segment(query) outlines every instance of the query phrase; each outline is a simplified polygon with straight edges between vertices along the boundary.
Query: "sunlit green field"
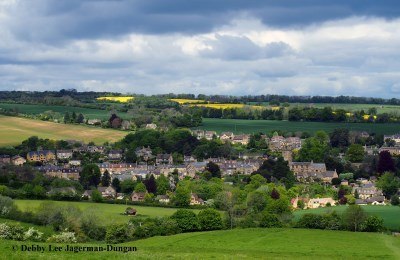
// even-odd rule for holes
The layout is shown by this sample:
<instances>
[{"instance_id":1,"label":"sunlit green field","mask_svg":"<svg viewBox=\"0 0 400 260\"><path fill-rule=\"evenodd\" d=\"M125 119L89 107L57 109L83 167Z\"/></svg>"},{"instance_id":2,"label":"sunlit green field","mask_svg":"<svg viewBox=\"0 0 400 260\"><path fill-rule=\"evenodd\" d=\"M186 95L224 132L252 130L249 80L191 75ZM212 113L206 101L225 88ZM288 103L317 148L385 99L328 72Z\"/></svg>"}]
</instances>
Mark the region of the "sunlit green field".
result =
<instances>
[{"instance_id":1,"label":"sunlit green field","mask_svg":"<svg viewBox=\"0 0 400 260\"><path fill-rule=\"evenodd\" d=\"M79 140L87 142L93 141L97 144L102 144L105 142L114 142L123 138L128 132L109 129L104 129L80 125L62 124L16 117L2 116L0 114L0 146L15 145L19 144L24 140L32 136L37 136L41 138L47 138L55 140Z\"/></svg>"},{"instance_id":2,"label":"sunlit green field","mask_svg":"<svg viewBox=\"0 0 400 260\"><path fill-rule=\"evenodd\" d=\"M71 113L74 112L78 114L81 113L88 119L103 119L101 120L108 119L111 115L111 111L96 109L85 108L69 106L40 105L20 104L0 103L0 108L7 109L12 109L21 113L32 115L40 114L49 111L57 112L64 116L67 111ZM129 117L127 113L117 112L118 116L125 118Z\"/></svg>"},{"instance_id":3,"label":"sunlit green field","mask_svg":"<svg viewBox=\"0 0 400 260\"><path fill-rule=\"evenodd\" d=\"M134 206L129 205L97 203L87 202L78 202L56 201L49 201L47 202L55 203L59 205L73 205L77 207L83 211L90 208L94 210L97 214L100 219L102 224L107 225L115 223L126 223L133 216L127 216L122 214L127 207L134 207L137 211L138 217L157 217L170 216L178 209L174 208L155 207L141 206L134 205ZM15 200L16 205L23 211L36 211L40 204L44 202L40 200ZM199 210L193 210L197 213Z\"/></svg>"},{"instance_id":4,"label":"sunlit green field","mask_svg":"<svg viewBox=\"0 0 400 260\"><path fill-rule=\"evenodd\" d=\"M237 229L235 230L189 233L165 237L157 237L125 243L117 246L129 246L136 247L137 251L125 253L117 252L65 252L66 245L59 244L62 248L62 252L48 252L48 244L42 243L33 243L37 245L42 246L46 249L44 253L34 252L21 252L21 244L33 244L31 243L10 241L1 241L2 253L1 258L6 259L109 259L371 259L400 259L400 239L385 234L367 233L355 233L340 231L310 230L295 229ZM89 244L69 244L69 246L89 246ZM105 244L90 244L95 246L106 246ZM52 244L53 248L58 244Z\"/></svg>"},{"instance_id":5,"label":"sunlit green field","mask_svg":"<svg viewBox=\"0 0 400 260\"><path fill-rule=\"evenodd\" d=\"M396 230L400 231L400 206L379 206L367 205L365 206L361 206L368 214L375 215L381 217L384 221L384 225L388 228L392 230ZM303 210L299 210L294 212L295 219L299 219L303 215L309 213L320 214L335 210L336 212L341 213L348 207L346 206L338 206L334 207L329 207L313 209Z\"/></svg>"},{"instance_id":6,"label":"sunlit green field","mask_svg":"<svg viewBox=\"0 0 400 260\"><path fill-rule=\"evenodd\" d=\"M197 128L200 129L215 131L219 133L229 131L236 133L248 133L248 134L260 132L267 133L277 130L281 130L287 132L305 132L314 133L317 131L322 130L329 133L338 128L346 128L355 131L366 131L371 133L384 134L394 134L400 132L400 124L390 123L381 124L373 123L336 123L314 122L299 122L289 121L267 120L251 120L229 119L224 119L204 118L202 126Z\"/></svg>"}]
</instances>

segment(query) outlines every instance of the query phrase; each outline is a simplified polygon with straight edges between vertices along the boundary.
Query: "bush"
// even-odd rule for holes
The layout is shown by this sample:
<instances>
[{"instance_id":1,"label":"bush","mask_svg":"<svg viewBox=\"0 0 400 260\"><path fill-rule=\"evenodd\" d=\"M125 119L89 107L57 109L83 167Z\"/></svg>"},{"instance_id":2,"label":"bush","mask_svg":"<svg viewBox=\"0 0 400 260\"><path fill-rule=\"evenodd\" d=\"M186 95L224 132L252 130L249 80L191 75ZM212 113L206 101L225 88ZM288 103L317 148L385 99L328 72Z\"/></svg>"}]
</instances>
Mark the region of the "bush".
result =
<instances>
[{"instance_id":1,"label":"bush","mask_svg":"<svg viewBox=\"0 0 400 260\"><path fill-rule=\"evenodd\" d=\"M0 216L6 217L7 216L12 213L12 211L16 210L16 208L14 204L14 202L10 197L2 196L0 194Z\"/></svg>"},{"instance_id":2,"label":"bush","mask_svg":"<svg viewBox=\"0 0 400 260\"><path fill-rule=\"evenodd\" d=\"M198 217L199 222L201 230L216 230L221 229L223 228L223 224L222 219L220 214L217 210L209 208L210 209L206 209L199 212Z\"/></svg>"},{"instance_id":3,"label":"bush","mask_svg":"<svg viewBox=\"0 0 400 260\"><path fill-rule=\"evenodd\" d=\"M77 239L74 232L70 232L66 231L58 234L56 234L52 236L47 239L47 242L64 243L76 243L77 241Z\"/></svg>"},{"instance_id":4,"label":"bush","mask_svg":"<svg viewBox=\"0 0 400 260\"><path fill-rule=\"evenodd\" d=\"M270 228L275 227L281 227L283 226L282 222L281 222L276 214L272 214L267 212L263 212L262 216L261 217L260 223L260 227Z\"/></svg>"},{"instance_id":5,"label":"bush","mask_svg":"<svg viewBox=\"0 0 400 260\"><path fill-rule=\"evenodd\" d=\"M105 240L108 243L113 244L125 242L129 240L128 231L128 226L125 224L121 225L115 224L117 225L112 225L107 227L106 231Z\"/></svg>"},{"instance_id":6,"label":"bush","mask_svg":"<svg viewBox=\"0 0 400 260\"><path fill-rule=\"evenodd\" d=\"M384 222L382 218L375 216L368 216L365 220L361 225L360 230L364 232L379 232L384 230L384 226L383 224Z\"/></svg>"},{"instance_id":7,"label":"bush","mask_svg":"<svg viewBox=\"0 0 400 260\"><path fill-rule=\"evenodd\" d=\"M32 227L30 227L24 234L24 240L34 241L38 242L44 240L42 239L43 233L37 230Z\"/></svg>"},{"instance_id":8,"label":"bush","mask_svg":"<svg viewBox=\"0 0 400 260\"><path fill-rule=\"evenodd\" d=\"M1 223L0 226L0 238L14 240L23 240L24 236L24 230L22 226L18 224L11 224Z\"/></svg>"},{"instance_id":9,"label":"bush","mask_svg":"<svg viewBox=\"0 0 400 260\"><path fill-rule=\"evenodd\" d=\"M302 216L296 224L296 227L302 228L317 229L324 229L325 227L323 224L323 219L322 215L317 214L307 213Z\"/></svg>"},{"instance_id":10,"label":"bush","mask_svg":"<svg viewBox=\"0 0 400 260\"><path fill-rule=\"evenodd\" d=\"M94 202L102 202L103 200L103 198L100 192L96 189L95 190L94 189L92 193L91 200Z\"/></svg>"},{"instance_id":11,"label":"bush","mask_svg":"<svg viewBox=\"0 0 400 260\"><path fill-rule=\"evenodd\" d=\"M396 206L400 205L400 202L399 195L393 195L391 198L391 205Z\"/></svg>"},{"instance_id":12,"label":"bush","mask_svg":"<svg viewBox=\"0 0 400 260\"><path fill-rule=\"evenodd\" d=\"M171 219L175 220L178 226L182 231L183 232L188 232L195 231L199 230L200 225L198 219L196 215L193 211L185 209L178 209L171 217Z\"/></svg>"}]
</instances>

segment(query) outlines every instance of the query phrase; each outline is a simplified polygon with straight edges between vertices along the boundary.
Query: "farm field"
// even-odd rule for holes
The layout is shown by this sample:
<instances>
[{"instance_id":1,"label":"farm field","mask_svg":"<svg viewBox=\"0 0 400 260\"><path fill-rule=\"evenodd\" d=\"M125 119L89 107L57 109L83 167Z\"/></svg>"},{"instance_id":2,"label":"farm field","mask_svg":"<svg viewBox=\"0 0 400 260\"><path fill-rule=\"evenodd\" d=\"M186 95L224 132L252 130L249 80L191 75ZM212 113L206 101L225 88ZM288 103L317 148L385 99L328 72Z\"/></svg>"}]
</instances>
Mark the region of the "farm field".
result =
<instances>
[{"instance_id":1,"label":"farm field","mask_svg":"<svg viewBox=\"0 0 400 260\"><path fill-rule=\"evenodd\" d=\"M289 108L296 107L312 107L317 108L332 107L332 109L343 109L351 111L364 110L366 114L367 113L369 108L375 108L377 109L377 113L400 113L400 106L392 105L369 104L359 104L337 103L290 103L289 102L290 106ZM248 102L248 104L253 105L261 104L261 105L265 106L269 106L269 102Z\"/></svg>"},{"instance_id":2,"label":"farm field","mask_svg":"<svg viewBox=\"0 0 400 260\"><path fill-rule=\"evenodd\" d=\"M203 118L203 124L196 129L215 131L219 133L226 131L230 131L237 134L242 133L251 133L262 132L266 133L277 130L281 130L287 132L292 132L303 131L311 133L315 133L316 131L323 130L329 133L338 128L345 128L356 131L366 131L371 133L384 134L394 134L400 132L400 124L390 123L381 124L367 123L335 123L313 122L299 122L289 121L267 120L249 120L227 119Z\"/></svg>"},{"instance_id":3,"label":"farm field","mask_svg":"<svg viewBox=\"0 0 400 260\"><path fill-rule=\"evenodd\" d=\"M29 119L16 117L2 116L0 114L0 146L14 145L19 144L24 140L32 136L37 136L41 138L47 138L57 140L63 139L66 140L70 139L88 142L92 141L98 144L102 144L107 141L114 142L123 138L128 133L122 131L90 127L86 126L66 124L61 124L43 121Z\"/></svg>"},{"instance_id":4,"label":"farm field","mask_svg":"<svg viewBox=\"0 0 400 260\"><path fill-rule=\"evenodd\" d=\"M96 98L96 100L101 101L110 101L123 103L127 103L135 98L131 96L106 96L104 97L100 97Z\"/></svg>"},{"instance_id":5,"label":"farm field","mask_svg":"<svg viewBox=\"0 0 400 260\"><path fill-rule=\"evenodd\" d=\"M391 230L395 230L400 231L400 207L396 206L378 206L366 205L361 207L369 214L374 215L381 217L384 221L384 225ZM333 207L329 207L313 209L303 210L299 210L294 212L295 220L300 218L303 215L308 213L321 214L335 210L336 212L341 213L348 207L346 206L337 206Z\"/></svg>"},{"instance_id":6,"label":"farm field","mask_svg":"<svg viewBox=\"0 0 400 260\"><path fill-rule=\"evenodd\" d=\"M43 253L37 252L21 252L20 247L24 242L2 240L2 251L8 259L33 259L45 257L47 259L167 259L364 259L368 258L381 259L400 259L400 239L389 235L373 233L356 233L341 231L309 230L299 229L259 229L240 229L219 231L188 233L165 237L155 237L121 244L117 246L135 246L138 251L125 253L119 252L80 252L76 253L63 251L55 253L47 250ZM69 246L107 246L104 244L69 244ZM42 243L34 243L44 247L48 250L48 244ZM17 251L11 248L15 245L19 246ZM65 248L66 244L57 244Z\"/></svg>"},{"instance_id":7,"label":"farm field","mask_svg":"<svg viewBox=\"0 0 400 260\"><path fill-rule=\"evenodd\" d=\"M168 99L171 101L176 102L180 104L190 104L199 103L203 103L207 102L205 100L201 100L187 99Z\"/></svg>"},{"instance_id":8,"label":"farm field","mask_svg":"<svg viewBox=\"0 0 400 260\"><path fill-rule=\"evenodd\" d=\"M101 120L107 119L111 116L111 112L106 110L96 109L85 108L69 106L56 106L38 105L22 104L0 103L0 108L7 109L15 109L21 113L33 115L39 114L48 111L58 112L63 116L67 111L71 113L74 112L78 114L81 113L85 116L86 119L103 119ZM118 112L117 115L125 119L130 116L126 113Z\"/></svg>"},{"instance_id":9,"label":"farm field","mask_svg":"<svg viewBox=\"0 0 400 260\"><path fill-rule=\"evenodd\" d=\"M34 211L38 208L41 203L46 202L56 203L56 204L65 206L70 205L76 206L83 211L89 209L94 209L98 216L101 221L106 225L117 223L125 223L132 217L120 214L123 213L127 207L132 207L136 209L139 217L157 217L170 216L178 209L174 208L154 207L132 205L116 204L95 203L89 202L78 202L56 201L30 200L14 200L18 208L24 211ZM194 210L196 213L200 210Z\"/></svg>"},{"instance_id":10,"label":"farm field","mask_svg":"<svg viewBox=\"0 0 400 260\"><path fill-rule=\"evenodd\" d=\"M222 104L217 103L203 104L193 104L195 103L189 105L192 107L204 107L218 109L228 109L243 108L246 106L250 107L253 109L264 109L267 107L252 105L238 104L220 103Z\"/></svg>"}]
</instances>

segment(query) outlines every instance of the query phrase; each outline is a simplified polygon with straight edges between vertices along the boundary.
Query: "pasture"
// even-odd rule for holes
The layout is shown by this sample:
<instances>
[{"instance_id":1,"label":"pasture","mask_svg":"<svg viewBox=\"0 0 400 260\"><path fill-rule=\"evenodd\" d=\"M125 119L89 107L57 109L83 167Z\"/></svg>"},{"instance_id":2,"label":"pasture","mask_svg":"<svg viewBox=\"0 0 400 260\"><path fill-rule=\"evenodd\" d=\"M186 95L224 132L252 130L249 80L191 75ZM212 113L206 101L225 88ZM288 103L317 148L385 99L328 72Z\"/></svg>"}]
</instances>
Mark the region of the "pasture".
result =
<instances>
[{"instance_id":1,"label":"pasture","mask_svg":"<svg viewBox=\"0 0 400 260\"><path fill-rule=\"evenodd\" d=\"M98 128L80 125L62 124L36 120L16 117L2 116L0 114L0 146L16 145L21 143L24 140L32 136L37 136L41 138L46 138L56 140L78 140L86 142L94 142L97 144L102 144L105 142L114 142L123 138L128 133L122 131Z\"/></svg>"},{"instance_id":2,"label":"pasture","mask_svg":"<svg viewBox=\"0 0 400 260\"><path fill-rule=\"evenodd\" d=\"M400 132L400 124L392 123L379 124L377 123L339 123L317 122L300 122L290 121L268 120L251 120L229 119L225 119L203 118L202 126L201 126L196 129L215 131L218 133L229 131L233 132L237 134L244 133L250 134L259 132L268 133L272 131L279 130L286 132L305 132L314 133L317 131L322 130L329 133L338 128L345 128L354 131L366 131L370 133L385 134L394 134Z\"/></svg>"},{"instance_id":3,"label":"pasture","mask_svg":"<svg viewBox=\"0 0 400 260\"><path fill-rule=\"evenodd\" d=\"M392 105L370 104L359 104L337 103L289 103L289 108L298 107L310 107L319 108L330 107L334 110L339 109L344 109L351 112L363 110L367 113L368 113L368 109L372 108L376 108L378 114L385 113L395 113L399 114L400 112L400 106ZM249 105L256 105L269 106L269 102L248 102Z\"/></svg>"},{"instance_id":4,"label":"pasture","mask_svg":"<svg viewBox=\"0 0 400 260\"><path fill-rule=\"evenodd\" d=\"M43 113L49 111L60 113L62 117L66 112L70 113L74 112L78 114L81 113L84 115L85 119L100 119L104 120L109 118L111 115L111 111L106 110L85 108L69 106L61 106L45 105L37 104L39 105L22 104L0 103L0 108L7 109L11 109L20 113L31 115L35 115ZM125 119L130 117L127 113L117 112L118 116L119 116Z\"/></svg>"},{"instance_id":5,"label":"pasture","mask_svg":"<svg viewBox=\"0 0 400 260\"><path fill-rule=\"evenodd\" d=\"M155 237L121 244L117 246L127 246L136 247L137 251L128 253L103 251L104 252L67 252L65 244L57 244L63 247L62 252L49 252L47 243L34 243L45 247L45 252L21 252L20 245L27 243L6 240L2 241L2 251L8 259L34 259L38 258L55 259L172 259L364 259L368 258L381 259L400 259L400 239L385 234L369 233L356 233L341 231L309 230L299 229L258 229L236 229L232 230L188 233L165 237ZM107 246L104 244L68 244L72 246ZM18 245L16 250L11 247Z\"/></svg>"},{"instance_id":6,"label":"pasture","mask_svg":"<svg viewBox=\"0 0 400 260\"><path fill-rule=\"evenodd\" d=\"M130 216L122 215L127 207L134 207L137 211L137 217L159 217L170 216L178 209L174 208L154 207L133 205L115 204L84 202L53 201L33 200L15 200L15 203L20 210L25 211L36 211L41 203L45 202L54 203L61 206L66 206L70 205L78 207L81 211L89 210L93 209L96 213L101 221L102 224L107 225L117 223L125 223L132 217ZM199 210L193 210L197 213Z\"/></svg>"},{"instance_id":7,"label":"pasture","mask_svg":"<svg viewBox=\"0 0 400 260\"><path fill-rule=\"evenodd\" d=\"M392 230L400 231L400 207L396 206L378 206L366 205L362 207L366 213L377 216L381 217L384 221L384 226ZM348 207L346 206L336 206L334 207L329 207L313 209L302 210L298 210L294 212L295 220L297 220L303 215L309 213L317 214L321 214L329 212L333 210L340 214Z\"/></svg>"}]
</instances>

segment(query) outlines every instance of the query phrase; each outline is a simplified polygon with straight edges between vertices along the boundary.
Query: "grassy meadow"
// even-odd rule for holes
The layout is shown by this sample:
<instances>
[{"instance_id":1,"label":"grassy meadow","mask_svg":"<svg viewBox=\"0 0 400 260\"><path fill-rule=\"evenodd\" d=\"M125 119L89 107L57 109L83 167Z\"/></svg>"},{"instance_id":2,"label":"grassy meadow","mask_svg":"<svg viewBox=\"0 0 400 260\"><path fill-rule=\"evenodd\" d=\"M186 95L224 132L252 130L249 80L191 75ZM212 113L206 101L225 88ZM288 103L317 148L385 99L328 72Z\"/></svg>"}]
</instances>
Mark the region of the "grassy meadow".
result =
<instances>
[{"instance_id":1,"label":"grassy meadow","mask_svg":"<svg viewBox=\"0 0 400 260\"><path fill-rule=\"evenodd\" d=\"M361 207L369 214L374 215L381 217L384 221L384 226L392 230L400 231L400 207L396 206L380 206L366 205ZM303 215L309 213L317 214L321 214L329 212L334 210L338 213L342 213L348 206L336 206L334 207L329 207L313 209L302 210L298 210L294 212L295 220L299 219Z\"/></svg>"},{"instance_id":2,"label":"grassy meadow","mask_svg":"<svg viewBox=\"0 0 400 260\"><path fill-rule=\"evenodd\" d=\"M47 111L51 111L61 113L59 114L64 115L66 111L71 113L74 112L78 114L81 113L85 116L86 119L103 119L101 120L108 119L111 115L111 111L98 109L83 108L79 107L67 106L40 105L22 104L0 103L0 108L7 109L13 109L21 113L31 115L35 115L43 113ZM129 118L129 115L127 113L117 112L118 116L125 118Z\"/></svg>"},{"instance_id":3,"label":"grassy meadow","mask_svg":"<svg viewBox=\"0 0 400 260\"><path fill-rule=\"evenodd\" d=\"M133 216L122 215L127 207L134 207L137 211L138 217L160 217L169 216L173 214L178 209L174 208L154 207L133 205L115 204L96 203L88 202L79 202L57 201L48 201L51 203L55 203L63 206L72 205L78 207L81 211L93 209L96 213L104 225L107 225L117 223L126 223ZM14 200L18 208L23 211L36 211L41 203L46 202L42 200ZM194 210L196 213L200 210Z\"/></svg>"},{"instance_id":4,"label":"grassy meadow","mask_svg":"<svg viewBox=\"0 0 400 260\"><path fill-rule=\"evenodd\" d=\"M210 130L218 132L231 131L238 134L241 133L253 133L262 132L266 133L277 130L281 130L287 132L298 132L296 131L314 133L317 131L323 130L329 133L338 128L345 128L356 131L366 131L371 133L384 134L394 134L400 132L400 124L392 123L379 124L375 123L339 123L317 122L299 122L289 121L267 120L251 120L229 119L224 119L204 118L202 126L198 127L198 129Z\"/></svg>"},{"instance_id":5,"label":"grassy meadow","mask_svg":"<svg viewBox=\"0 0 400 260\"><path fill-rule=\"evenodd\" d=\"M57 140L63 139L66 140L70 139L88 142L92 141L98 144L102 144L107 141L110 142L114 142L123 138L128 133L126 132L116 130L91 127L81 125L61 124L43 121L29 119L16 117L2 116L0 114L0 146L15 145L19 144L24 140L32 136L37 136L41 138L47 138Z\"/></svg>"},{"instance_id":6,"label":"grassy meadow","mask_svg":"<svg viewBox=\"0 0 400 260\"><path fill-rule=\"evenodd\" d=\"M108 259L213 259L364 259L368 258L379 259L400 259L400 239L389 235L373 233L356 233L341 231L309 230L299 229L258 229L240 229L220 231L188 233L165 237L155 237L116 245L136 247L137 251L125 253L119 252L65 252L66 244L52 244L52 246L63 246L63 252L48 252L48 243L33 243L36 245L45 246L45 253L35 252L21 252L20 246L31 243L1 240L3 254L0 255L2 259ZM106 244L69 244L69 246L106 246Z\"/></svg>"}]
</instances>

